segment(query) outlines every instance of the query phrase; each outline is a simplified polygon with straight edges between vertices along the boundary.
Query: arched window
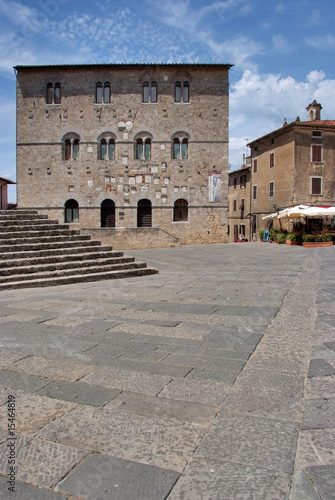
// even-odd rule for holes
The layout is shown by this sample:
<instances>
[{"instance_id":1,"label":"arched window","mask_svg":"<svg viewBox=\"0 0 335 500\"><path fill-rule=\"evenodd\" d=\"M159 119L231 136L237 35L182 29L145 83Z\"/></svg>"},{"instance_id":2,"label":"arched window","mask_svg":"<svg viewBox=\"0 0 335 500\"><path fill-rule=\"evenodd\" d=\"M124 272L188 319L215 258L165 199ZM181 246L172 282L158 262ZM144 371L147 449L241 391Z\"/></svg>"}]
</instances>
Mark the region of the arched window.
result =
<instances>
[{"instance_id":1,"label":"arched window","mask_svg":"<svg viewBox=\"0 0 335 500\"><path fill-rule=\"evenodd\" d=\"M173 158L176 159L187 159L188 157L188 138L184 137L175 137L173 141Z\"/></svg>"},{"instance_id":2,"label":"arched window","mask_svg":"<svg viewBox=\"0 0 335 500\"><path fill-rule=\"evenodd\" d=\"M61 85L58 81L55 85L51 82L48 82L47 86L46 97L46 103L49 104L61 104Z\"/></svg>"},{"instance_id":3,"label":"arched window","mask_svg":"<svg viewBox=\"0 0 335 500\"><path fill-rule=\"evenodd\" d=\"M73 199L71 199L66 201L65 206L65 221L66 223L79 222L79 206L77 201Z\"/></svg>"},{"instance_id":4,"label":"arched window","mask_svg":"<svg viewBox=\"0 0 335 500\"><path fill-rule=\"evenodd\" d=\"M188 219L188 202L183 199L179 199L174 203L174 207L173 220L175 222L187 221Z\"/></svg>"},{"instance_id":5,"label":"arched window","mask_svg":"<svg viewBox=\"0 0 335 500\"><path fill-rule=\"evenodd\" d=\"M115 159L115 140L112 138L102 138L100 142L100 146L99 159L104 160L110 160Z\"/></svg>"},{"instance_id":6,"label":"arched window","mask_svg":"<svg viewBox=\"0 0 335 500\"><path fill-rule=\"evenodd\" d=\"M103 93L103 89L102 82L97 82L96 87L96 103L102 103Z\"/></svg>"},{"instance_id":7,"label":"arched window","mask_svg":"<svg viewBox=\"0 0 335 500\"><path fill-rule=\"evenodd\" d=\"M61 102L61 84L57 82L55 85L54 92L54 103L56 104L60 104Z\"/></svg>"},{"instance_id":8,"label":"arched window","mask_svg":"<svg viewBox=\"0 0 335 500\"><path fill-rule=\"evenodd\" d=\"M109 82L105 82L104 86L104 90L103 97L104 103L110 103L111 93L111 89L110 84Z\"/></svg>"},{"instance_id":9,"label":"arched window","mask_svg":"<svg viewBox=\"0 0 335 500\"><path fill-rule=\"evenodd\" d=\"M115 227L115 204L113 200L107 199L101 203L101 227Z\"/></svg>"},{"instance_id":10,"label":"arched window","mask_svg":"<svg viewBox=\"0 0 335 500\"><path fill-rule=\"evenodd\" d=\"M80 142L78 137L72 137L70 134L64 141L64 151L63 156L64 160L78 160L79 158L79 146Z\"/></svg>"},{"instance_id":11,"label":"arched window","mask_svg":"<svg viewBox=\"0 0 335 500\"><path fill-rule=\"evenodd\" d=\"M151 157L151 139L149 138L145 138L141 137L136 140L136 159L150 159Z\"/></svg>"},{"instance_id":12,"label":"arched window","mask_svg":"<svg viewBox=\"0 0 335 500\"><path fill-rule=\"evenodd\" d=\"M143 199L138 202L137 217L137 227L152 227L152 206L151 201L146 199Z\"/></svg>"},{"instance_id":13,"label":"arched window","mask_svg":"<svg viewBox=\"0 0 335 500\"><path fill-rule=\"evenodd\" d=\"M96 83L96 102L97 104L106 103L106 104L111 102L111 87L110 82L106 81L107 82L103 83L100 81Z\"/></svg>"},{"instance_id":14,"label":"arched window","mask_svg":"<svg viewBox=\"0 0 335 500\"><path fill-rule=\"evenodd\" d=\"M183 102L189 102L189 82L185 81L183 84Z\"/></svg>"},{"instance_id":15,"label":"arched window","mask_svg":"<svg viewBox=\"0 0 335 500\"><path fill-rule=\"evenodd\" d=\"M175 102L189 102L189 82L185 81L183 84L179 81L178 80L175 84Z\"/></svg>"},{"instance_id":16,"label":"arched window","mask_svg":"<svg viewBox=\"0 0 335 500\"><path fill-rule=\"evenodd\" d=\"M147 81L143 83L143 88L142 97L143 103L149 103L149 102L153 103L157 103L157 98L158 94L157 87L157 82L152 82L151 84Z\"/></svg>"}]
</instances>

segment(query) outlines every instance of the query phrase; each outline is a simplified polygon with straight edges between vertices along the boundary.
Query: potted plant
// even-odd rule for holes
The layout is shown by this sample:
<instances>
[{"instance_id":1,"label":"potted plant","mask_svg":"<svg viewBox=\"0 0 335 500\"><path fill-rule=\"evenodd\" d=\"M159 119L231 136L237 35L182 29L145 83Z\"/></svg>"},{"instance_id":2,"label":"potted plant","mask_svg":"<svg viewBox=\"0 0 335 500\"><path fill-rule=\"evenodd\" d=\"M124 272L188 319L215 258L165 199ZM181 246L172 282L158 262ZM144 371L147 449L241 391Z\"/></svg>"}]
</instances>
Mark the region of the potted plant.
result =
<instances>
[{"instance_id":1,"label":"potted plant","mask_svg":"<svg viewBox=\"0 0 335 500\"><path fill-rule=\"evenodd\" d=\"M304 234L303 237L303 246L306 247L318 247L329 246L333 246L332 237L332 235L328 233L324 233L324 234L315 235L309 234Z\"/></svg>"},{"instance_id":2,"label":"potted plant","mask_svg":"<svg viewBox=\"0 0 335 500\"><path fill-rule=\"evenodd\" d=\"M301 234L293 233L289 233L286 237L286 244L289 245L301 245L302 243L302 236Z\"/></svg>"}]
</instances>

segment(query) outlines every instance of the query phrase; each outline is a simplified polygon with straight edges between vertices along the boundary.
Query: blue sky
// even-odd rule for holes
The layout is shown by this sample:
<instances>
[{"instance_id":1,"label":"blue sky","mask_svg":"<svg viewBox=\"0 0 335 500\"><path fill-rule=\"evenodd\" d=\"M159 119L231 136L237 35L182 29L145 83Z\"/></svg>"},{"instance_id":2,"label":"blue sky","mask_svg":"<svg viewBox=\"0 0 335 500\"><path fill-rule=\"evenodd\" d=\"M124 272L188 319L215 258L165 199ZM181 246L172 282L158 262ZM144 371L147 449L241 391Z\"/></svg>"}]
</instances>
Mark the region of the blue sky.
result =
<instances>
[{"instance_id":1,"label":"blue sky","mask_svg":"<svg viewBox=\"0 0 335 500\"><path fill-rule=\"evenodd\" d=\"M335 119L335 0L270 0L225 0L221 1L185 0L107 0L84 2L80 0L0 0L0 176L15 180L15 85L14 65L90 63L224 63L235 64L230 71L230 169L238 169L242 163L243 153L247 153L246 143L281 126L285 117L289 123L299 116L303 121L306 117L306 106L315 99L323 105L322 119ZM11 188L10 195L13 202L14 192Z\"/></svg>"}]
</instances>

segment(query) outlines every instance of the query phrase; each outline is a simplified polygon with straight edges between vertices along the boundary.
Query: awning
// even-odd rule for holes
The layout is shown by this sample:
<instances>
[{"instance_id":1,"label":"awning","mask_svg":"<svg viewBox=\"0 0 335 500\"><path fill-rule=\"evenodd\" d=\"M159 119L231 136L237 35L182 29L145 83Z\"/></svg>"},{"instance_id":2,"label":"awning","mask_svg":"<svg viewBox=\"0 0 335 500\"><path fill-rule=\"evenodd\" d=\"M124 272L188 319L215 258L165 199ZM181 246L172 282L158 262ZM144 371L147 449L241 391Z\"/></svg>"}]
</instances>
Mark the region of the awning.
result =
<instances>
[{"instance_id":1,"label":"awning","mask_svg":"<svg viewBox=\"0 0 335 500\"><path fill-rule=\"evenodd\" d=\"M335 207L327 207L329 208L321 207L317 207L315 206L311 207L303 205L299 205L287 208L275 213L270 214L266 216L262 217L262 219L275 218L281 219L284 218L290 218L313 217L331 217L335 216Z\"/></svg>"}]
</instances>

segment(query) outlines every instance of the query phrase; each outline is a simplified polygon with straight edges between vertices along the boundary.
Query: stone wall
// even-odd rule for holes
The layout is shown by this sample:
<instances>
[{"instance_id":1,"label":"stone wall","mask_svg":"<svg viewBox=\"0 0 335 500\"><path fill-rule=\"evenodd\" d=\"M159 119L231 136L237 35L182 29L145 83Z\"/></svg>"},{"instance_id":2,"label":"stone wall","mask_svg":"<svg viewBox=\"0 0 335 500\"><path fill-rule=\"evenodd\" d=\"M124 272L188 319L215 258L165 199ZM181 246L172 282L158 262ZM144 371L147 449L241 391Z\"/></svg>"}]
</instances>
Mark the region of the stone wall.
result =
<instances>
[{"instance_id":1,"label":"stone wall","mask_svg":"<svg viewBox=\"0 0 335 500\"><path fill-rule=\"evenodd\" d=\"M64 206L67 200L76 199L80 210L79 226L87 228L101 228L100 208L103 201L109 199L115 203L115 228L135 228L137 224L137 207L140 200L150 200L152 207L152 227L160 228L177 238L183 244L222 242L226 240L228 175L228 65L76 65L72 66L17 67L17 162L18 204L20 208L32 207L51 212L64 223ZM157 103L143 103L142 94L144 81L157 82L158 96ZM109 160L100 159L100 141L103 137L115 139L115 157ZM49 82L61 84L61 104L46 104L46 87ZM111 103L96 103L96 82L109 82L111 87ZM173 159L173 141L175 137L188 139L188 158ZM188 219L184 222L173 222L174 203L180 199L186 200L188 207ZM174 102L175 81L189 82L189 102ZM136 142L138 138L151 139L151 156L144 160L136 158ZM79 158L65 160L65 141L79 139ZM222 178L214 201L209 195L211 180Z\"/></svg>"}]
</instances>

